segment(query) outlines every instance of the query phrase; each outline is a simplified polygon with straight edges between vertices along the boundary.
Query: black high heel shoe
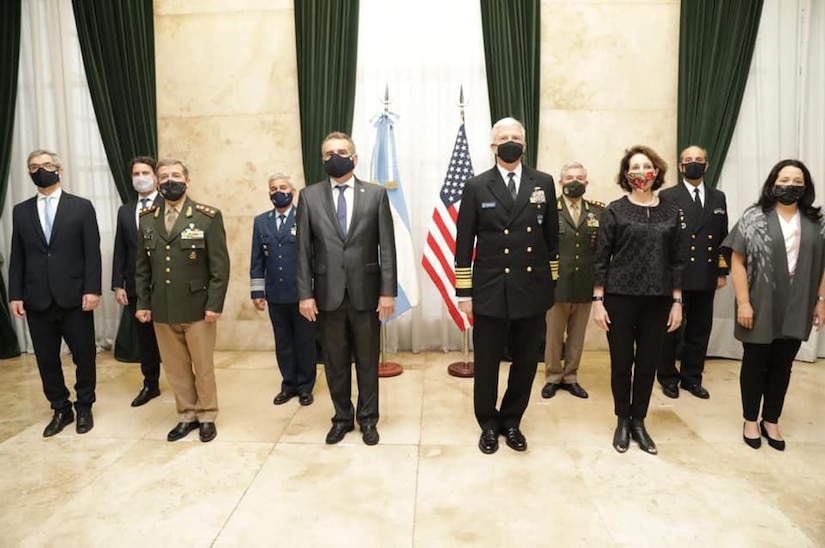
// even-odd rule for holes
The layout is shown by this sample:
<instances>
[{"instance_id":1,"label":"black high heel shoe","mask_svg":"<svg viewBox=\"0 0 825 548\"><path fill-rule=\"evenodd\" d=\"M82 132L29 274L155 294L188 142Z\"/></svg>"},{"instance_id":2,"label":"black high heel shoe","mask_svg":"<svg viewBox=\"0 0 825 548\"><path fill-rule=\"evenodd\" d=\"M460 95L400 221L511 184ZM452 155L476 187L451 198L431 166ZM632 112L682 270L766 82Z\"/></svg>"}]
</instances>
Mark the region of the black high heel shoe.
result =
<instances>
[{"instance_id":1,"label":"black high heel shoe","mask_svg":"<svg viewBox=\"0 0 825 548\"><path fill-rule=\"evenodd\" d=\"M778 440L770 437L764 425L764 419L760 423L760 429L762 436L766 438L769 446L779 451L784 451L786 446L785 440Z\"/></svg>"},{"instance_id":2,"label":"black high heel shoe","mask_svg":"<svg viewBox=\"0 0 825 548\"><path fill-rule=\"evenodd\" d=\"M632 419L631 424L631 435L634 441L636 441L641 449L649 454L656 455L657 453L657 449L654 442L646 430L643 419Z\"/></svg>"},{"instance_id":3,"label":"black high heel shoe","mask_svg":"<svg viewBox=\"0 0 825 548\"><path fill-rule=\"evenodd\" d=\"M630 419L618 417L617 426L614 433L613 442L613 446L616 451L620 453L624 453L628 450L630 434Z\"/></svg>"},{"instance_id":4,"label":"black high heel shoe","mask_svg":"<svg viewBox=\"0 0 825 548\"><path fill-rule=\"evenodd\" d=\"M757 437L758 438L747 438L744 433L745 425L743 422L743 434L742 436L745 443L750 447L754 449L759 449L761 446L761 438Z\"/></svg>"}]
</instances>

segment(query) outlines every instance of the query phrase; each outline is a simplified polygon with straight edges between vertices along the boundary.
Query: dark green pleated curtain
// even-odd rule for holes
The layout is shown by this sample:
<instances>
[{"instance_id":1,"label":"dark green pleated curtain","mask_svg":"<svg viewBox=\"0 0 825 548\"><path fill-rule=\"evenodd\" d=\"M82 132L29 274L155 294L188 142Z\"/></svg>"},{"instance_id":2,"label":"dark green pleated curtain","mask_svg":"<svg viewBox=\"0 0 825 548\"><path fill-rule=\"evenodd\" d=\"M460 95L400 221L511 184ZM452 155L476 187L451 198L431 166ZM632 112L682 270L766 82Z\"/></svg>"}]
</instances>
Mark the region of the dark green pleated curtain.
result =
<instances>
[{"instance_id":1,"label":"dark green pleated curtain","mask_svg":"<svg viewBox=\"0 0 825 548\"><path fill-rule=\"evenodd\" d=\"M480 0L490 112L493 122L508 116L518 119L525 125L527 146L524 160L527 165L536 166L539 129L540 67L540 0Z\"/></svg>"},{"instance_id":2,"label":"dark green pleated curtain","mask_svg":"<svg viewBox=\"0 0 825 548\"><path fill-rule=\"evenodd\" d=\"M708 151L710 167L704 179L706 184L715 187L733 135L746 85L764 0L683 0L681 4L679 61L677 154L688 145L700 145Z\"/></svg>"},{"instance_id":3,"label":"dark green pleated curtain","mask_svg":"<svg viewBox=\"0 0 825 548\"><path fill-rule=\"evenodd\" d=\"M72 0L83 60L96 117L109 164L122 202L135 198L128 166L129 161L136 156L145 155L157 158L157 121L153 12L153 0ZM134 319L125 306L114 347L114 357L120 361L138 362L139 356Z\"/></svg>"},{"instance_id":4,"label":"dark green pleated curtain","mask_svg":"<svg viewBox=\"0 0 825 548\"><path fill-rule=\"evenodd\" d=\"M355 99L359 6L359 0L294 0L302 153L305 181L308 186L326 178L321 159L321 145L324 137L330 132L339 131L351 134Z\"/></svg>"},{"instance_id":5,"label":"dark green pleated curtain","mask_svg":"<svg viewBox=\"0 0 825 548\"><path fill-rule=\"evenodd\" d=\"M21 0L9 0L0 3L0 215L2 215L9 182L8 178L11 159L11 150L17 90L21 18ZM0 360L20 355L19 344L12 323L4 279L0 275ZM3 262L2 254L0 255L0 266Z\"/></svg>"}]
</instances>

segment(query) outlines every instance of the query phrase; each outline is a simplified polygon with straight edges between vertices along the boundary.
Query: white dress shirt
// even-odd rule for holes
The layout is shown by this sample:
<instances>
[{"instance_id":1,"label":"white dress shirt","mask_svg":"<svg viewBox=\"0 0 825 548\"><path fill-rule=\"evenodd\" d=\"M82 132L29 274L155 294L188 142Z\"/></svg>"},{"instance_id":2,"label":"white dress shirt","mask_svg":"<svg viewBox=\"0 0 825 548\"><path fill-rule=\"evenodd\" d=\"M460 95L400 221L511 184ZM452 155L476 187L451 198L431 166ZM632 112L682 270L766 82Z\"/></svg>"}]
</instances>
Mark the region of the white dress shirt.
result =
<instances>
[{"instance_id":1,"label":"white dress shirt","mask_svg":"<svg viewBox=\"0 0 825 548\"><path fill-rule=\"evenodd\" d=\"M700 202L704 208L705 202L705 191L704 182L700 182L698 186L693 185L684 180L683 181L684 185L688 191L691 198L691 200L695 200L695 195L694 190L697 189L699 190L699 194Z\"/></svg>"},{"instance_id":2,"label":"white dress shirt","mask_svg":"<svg viewBox=\"0 0 825 548\"><path fill-rule=\"evenodd\" d=\"M500 174L504 181L505 189L509 183L509 173L515 173L514 179L513 177L517 195L520 188L520 181L522 173L522 165L520 162L513 171L509 171L505 169L498 164L496 166Z\"/></svg>"}]
</instances>

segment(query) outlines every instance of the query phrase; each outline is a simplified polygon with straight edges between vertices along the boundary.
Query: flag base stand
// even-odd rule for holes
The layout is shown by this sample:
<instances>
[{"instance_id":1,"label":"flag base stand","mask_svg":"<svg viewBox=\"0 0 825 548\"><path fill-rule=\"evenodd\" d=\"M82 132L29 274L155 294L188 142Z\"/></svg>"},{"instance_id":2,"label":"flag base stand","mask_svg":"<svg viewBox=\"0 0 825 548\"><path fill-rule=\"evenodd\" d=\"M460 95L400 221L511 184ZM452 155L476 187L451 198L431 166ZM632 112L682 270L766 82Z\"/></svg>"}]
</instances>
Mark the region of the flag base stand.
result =
<instances>
[{"instance_id":1,"label":"flag base stand","mask_svg":"<svg viewBox=\"0 0 825 548\"><path fill-rule=\"evenodd\" d=\"M381 360L378 367L378 374L379 378L400 376L403 372L403 366L398 363L386 361L386 322L382 322L381 335Z\"/></svg>"},{"instance_id":2,"label":"flag base stand","mask_svg":"<svg viewBox=\"0 0 825 548\"><path fill-rule=\"evenodd\" d=\"M459 362L455 362L448 365L448 374L455 377L464 378L469 378L474 377L474 362L469 360L469 331L468 329L463 332L463 350L464 360Z\"/></svg>"}]
</instances>

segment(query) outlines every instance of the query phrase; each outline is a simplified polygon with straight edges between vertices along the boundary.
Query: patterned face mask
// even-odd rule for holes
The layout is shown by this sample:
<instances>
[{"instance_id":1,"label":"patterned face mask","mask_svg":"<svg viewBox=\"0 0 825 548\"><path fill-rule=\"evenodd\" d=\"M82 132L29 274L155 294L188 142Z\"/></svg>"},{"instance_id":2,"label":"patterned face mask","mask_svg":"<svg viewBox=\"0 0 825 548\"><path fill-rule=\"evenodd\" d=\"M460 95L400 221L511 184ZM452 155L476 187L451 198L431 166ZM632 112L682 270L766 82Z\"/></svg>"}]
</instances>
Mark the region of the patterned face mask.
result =
<instances>
[{"instance_id":1,"label":"patterned face mask","mask_svg":"<svg viewBox=\"0 0 825 548\"><path fill-rule=\"evenodd\" d=\"M645 190L649 183L655 180L656 174L654 170L648 170L646 171L635 171L627 173L627 180L632 187L639 190Z\"/></svg>"}]
</instances>

